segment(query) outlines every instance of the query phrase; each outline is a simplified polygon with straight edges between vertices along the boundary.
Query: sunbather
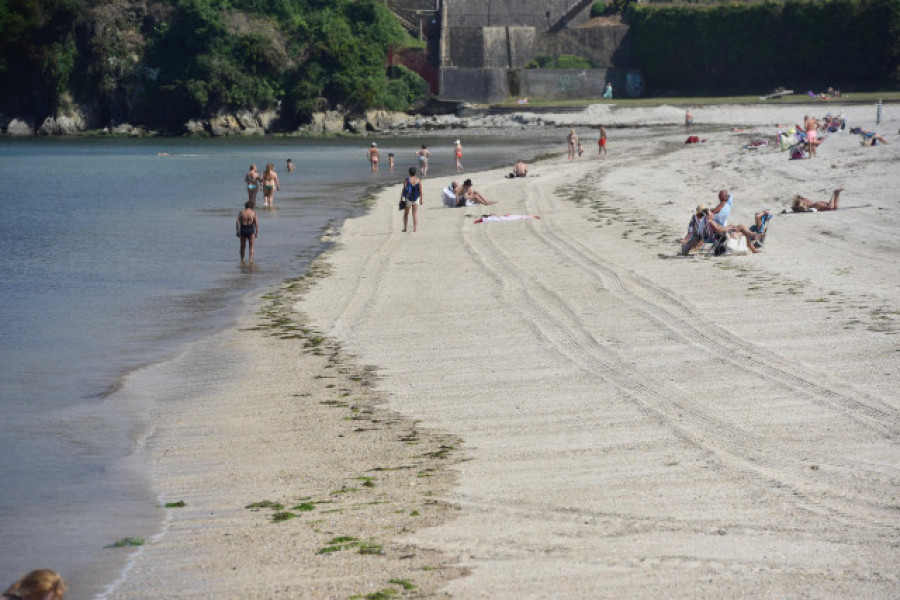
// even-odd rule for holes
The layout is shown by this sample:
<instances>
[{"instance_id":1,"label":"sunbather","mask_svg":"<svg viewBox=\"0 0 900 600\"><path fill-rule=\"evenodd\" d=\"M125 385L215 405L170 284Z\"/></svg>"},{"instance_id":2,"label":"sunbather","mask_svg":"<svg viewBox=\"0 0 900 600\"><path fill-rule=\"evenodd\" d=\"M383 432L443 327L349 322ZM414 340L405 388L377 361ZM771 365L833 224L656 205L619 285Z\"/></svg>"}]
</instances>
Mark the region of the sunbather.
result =
<instances>
[{"instance_id":1,"label":"sunbather","mask_svg":"<svg viewBox=\"0 0 900 600\"><path fill-rule=\"evenodd\" d=\"M860 135L862 138L863 145L870 146L874 146L879 142L888 146L888 143L884 136L875 132L863 130L861 127L851 128L850 133Z\"/></svg>"},{"instance_id":2,"label":"sunbather","mask_svg":"<svg viewBox=\"0 0 900 600\"><path fill-rule=\"evenodd\" d=\"M802 212L829 211L838 209L839 197L844 188L838 188L833 191L831 198L827 202L823 201L816 201L797 195L793 199L791 207L793 212Z\"/></svg>"},{"instance_id":3,"label":"sunbather","mask_svg":"<svg viewBox=\"0 0 900 600\"><path fill-rule=\"evenodd\" d=\"M468 203L465 201L470 201L484 205L491 205L497 202L489 200L478 192L472 189L473 184L471 179L466 179L461 187L457 189L457 206L464 206Z\"/></svg>"}]
</instances>

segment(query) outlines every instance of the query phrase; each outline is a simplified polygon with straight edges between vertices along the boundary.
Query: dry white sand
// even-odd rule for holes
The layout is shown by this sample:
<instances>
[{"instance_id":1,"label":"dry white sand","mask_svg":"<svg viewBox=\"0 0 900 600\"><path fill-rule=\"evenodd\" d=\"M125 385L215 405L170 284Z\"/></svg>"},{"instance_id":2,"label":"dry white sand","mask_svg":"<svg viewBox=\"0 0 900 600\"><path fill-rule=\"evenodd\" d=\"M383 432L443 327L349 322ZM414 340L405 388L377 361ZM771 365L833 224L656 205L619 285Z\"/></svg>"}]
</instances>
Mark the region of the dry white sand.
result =
<instances>
[{"instance_id":1,"label":"dry white sand","mask_svg":"<svg viewBox=\"0 0 900 600\"><path fill-rule=\"evenodd\" d=\"M401 233L396 187L381 195L369 215L348 221L339 233L340 248L326 258L331 273L303 294L295 309L316 332L286 330L282 305L261 320L283 333L227 332L205 344L235 353L227 377L210 381L198 401L161 403L147 447L164 500L186 499L187 508L170 511L165 531L146 545L112 597L360 597L385 588L412 595L446 594L456 598L900 597L900 299L900 192L900 143L896 105L887 106L883 131L893 145L865 149L848 133L830 135L814 160L792 161L772 146L748 152L742 145L823 106L696 108L694 132L709 141L686 146L681 128L650 139L611 129L608 159L595 158L595 138L586 139L587 155L571 164L560 157L531 167L536 177L507 181L499 171L472 175L476 189L499 202L495 207L443 208L437 193L450 179L427 179L418 233ZM712 204L720 187L735 193L732 223L750 223L756 210L782 211L795 193L823 200L839 185L845 189L840 212L775 216L763 254L722 258L676 257L677 243L696 204ZM266 499L290 505L304 498L341 503L329 514L324 504L278 525L244 505ZM383 545L384 555L361 555L355 549L320 555L316 551L339 535ZM542 219L474 224L486 212L539 215ZM846 106L854 125L873 126L875 108ZM618 112L618 125L649 120L647 111ZM383 411L359 431L352 418L361 411ZM735 133L709 123L759 126L756 132ZM410 444L411 420L420 423L419 444ZM375 477L376 488L361 489L359 477ZM374 365L378 379L356 365ZM404 592L401 579L418 587Z\"/></svg>"}]
</instances>

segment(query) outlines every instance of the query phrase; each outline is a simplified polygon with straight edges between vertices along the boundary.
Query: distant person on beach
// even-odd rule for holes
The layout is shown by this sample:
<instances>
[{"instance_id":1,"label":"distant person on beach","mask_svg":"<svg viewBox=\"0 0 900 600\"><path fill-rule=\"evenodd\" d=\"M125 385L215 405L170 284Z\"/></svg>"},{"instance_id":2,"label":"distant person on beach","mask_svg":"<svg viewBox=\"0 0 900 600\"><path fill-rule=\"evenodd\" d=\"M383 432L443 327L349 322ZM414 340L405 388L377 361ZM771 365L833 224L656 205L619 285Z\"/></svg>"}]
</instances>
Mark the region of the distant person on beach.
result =
<instances>
[{"instance_id":1,"label":"distant person on beach","mask_svg":"<svg viewBox=\"0 0 900 600\"><path fill-rule=\"evenodd\" d=\"M603 98L606 99L612 99L613 97L613 88L611 84L612 83L607 83L605 87L605 89L603 93Z\"/></svg>"},{"instance_id":2,"label":"distant person on beach","mask_svg":"<svg viewBox=\"0 0 900 600\"><path fill-rule=\"evenodd\" d=\"M264 205L270 207L274 205L274 194L276 190L280 191L280 185L277 173L275 172L273 163L267 163L265 170L261 178L264 194Z\"/></svg>"},{"instance_id":3,"label":"distant person on beach","mask_svg":"<svg viewBox=\"0 0 900 600\"><path fill-rule=\"evenodd\" d=\"M463 172L463 166L461 162L461 159L463 155L463 151L462 146L460 140L457 139L454 144L454 154L457 172Z\"/></svg>"},{"instance_id":4,"label":"distant person on beach","mask_svg":"<svg viewBox=\"0 0 900 600\"><path fill-rule=\"evenodd\" d=\"M372 142L367 152L367 159L370 163L371 167L371 172L378 172L379 159L380 157L376 142Z\"/></svg>"},{"instance_id":5,"label":"distant person on beach","mask_svg":"<svg viewBox=\"0 0 900 600\"><path fill-rule=\"evenodd\" d=\"M875 146L879 142L888 146L887 140L881 135L875 132L863 130L862 128L857 127L851 129L849 133L853 134L860 135L862 139L862 144L865 146Z\"/></svg>"},{"instance_id":6,"label":"distant person on beach","mask_svg":"<svg viewBox=\"0 0 900 600\"><path fill-rule=\"evenodd\" d=\"M255 203L261 179L255 164L251 164L249 169L245 176L245 182L248 195L248 201Z\"/></svg>"},{"instance_id":7,"label":"distant person on beach","mask_svg":"<svg viewBox=\"0 0 900 600\"><path fill-rule=\"evenodd\" d=\"M692 112L688 109L685 113L685 125L688 130L689 130L693 123L694 119Z\"/></svg>"},{"instance_id":8,"label":"distant person on beach","mask_svg":"<svg viewBox=\"0 0 900 600\"><path fill-rule=\"evenodd\" d=\"M419 169L423 176L427 176L428 166L428 161L430 154L425 144L422 144L421 149L417 151L417 158L419 165Z\"/></svg>"},{"instance_id":9,"label":"distant person on beach","mask_svg":"<svg viewBox=\"0 0 900 600\"><path fill-rule=\"evenodd\" d=\"M526 177L528 170L526 163L521 159L520 159L515 163L513 173L514 177Z\"/></svg>"},{"instance_id":10,"label":"distant person on beach","mask_svg":"<svg viewBox=\"0 0 900 600\"><path fill-rule=\"evenodd\" d=\"M388 153L389 164L389 168L392 173L394 168L395 162L395 156L393 152Z\"/></svg>"},{"instance_id":11,"label":"distant person on beach","mask_svg":"<svg viewBox=\"0 0 900 600\"><path fill-rule=\"evenodd\" d=\"M729 218L733 208L733 195L723 188L718 194L718 204L710 211L712 214L715 221L723 226L727 226Z\"/></svg>"},{"instance_id":12,"label":"distant person on beach","mask_svg":"<svg viewBox=\"0 0 900 600\"><path fill-rule=\"evenodd\" d=\"M489 200L480 193L473 189L473 183L471 179L466 179L463 184L458 190L457 199L457 206L464 206L469 204L469 202L484 205L492 205L497 202Z\"/></svg>"},{"instance_id":13,"label":"distant person on beach","mask_svg":"<svg viewBox=\"0 0 900 600\"><path fill-rule=\"evenodd\" d=\"M601 155L605 157L607 156L607 133L605 129L602 125L597 126L599 130L598 149L598 156Z\"/></svg>"},{"instance_id":14,"label":"distant person on beach","mask_svg":"<svg viewBox=\"0 0 900 600\"><path fill-rule=\"evenodd\" d=\"M3 594L2 600L62 600L67 590L67 586L61 576L53 570L44 568L32 571L10 586Z\"/></svg>"},{"instance_id":15,"label":"distant person on beach","mask_svg":"<svg viewBox=\"0 0 900 600\"><path fill-rule=\"evenodd\" d=\"M582 157L584 150L583 145L581 141L578 142L577 150L577 154L579 158Z\"/></svg>"},{"instance_id":16,"label":"distant person on beach","mask_svg":"<svg viewBox=\"0 0 900 600\"><path fill-rule=\"evenodd\" d=\"M291 158L286 159L286 168L288 172L294 172L296 167Z\"/></svg>"},{"instance_id":17,"label":"distant person on beach","mask_svg":"<svg viewBox=\"0 0 900 600\"><path fill-rule=\"evenodd\" d=\"M245 249L249 244L249 260L253 262L255 241L258 236L258 219L254 210L255 206L253 202L249 201L245 203L244 208L239 214L236 223L236 234L240 240L240 258L243 263L245 256Z\"/></svg>"},{"instance_id":18,"label":"distant person on beach","mask_svg":"<svg viewBox=\"0 0 900 600\"><path fill-rule=\"evenodd\" d=\"M818 120L813 117L808 116L804 116L804 129L806 132L807 144L810 158L815 157L817 146L821 143L818 139Z\"/></svg>"},{"instance_id":19,"label":"distant person on beach","mask_svg":"<svg viewBox=\"0 0 900 600\"><path fill-rule=\"evenodd\" d=\"M816 201L797 195L793 198L791 209L794 212L805 212L830 211L838 209L839 197L844 188L836 188L833 192L829 201Z\"/></svg>"},{"instance_id":20,"label":"distant person on beach","mask_svg":"<svg viewBox=\"0 0 900 600\"><path fill-rule=\"evenodd\" d=\"M567 136L567 157L570 161L574 159L579 141L578 136L574 128L570 130Z\"/></svg>"},{"instance_id":21,"label":"distant person on beach","mask_svg":"<svg viewBox=\"0 0 900 600\"><path fill-rule=\"evenodd\" d=\"M411 210L413 217L413 232L417 232L417 220L418 208L423 202L422 182L416 175L416 167L410 167L408 171L409 175L404 182L402 192L402 197L405 201L403 221L403 232L408 231L408 219Z\"/></svg>"}]
</instances>

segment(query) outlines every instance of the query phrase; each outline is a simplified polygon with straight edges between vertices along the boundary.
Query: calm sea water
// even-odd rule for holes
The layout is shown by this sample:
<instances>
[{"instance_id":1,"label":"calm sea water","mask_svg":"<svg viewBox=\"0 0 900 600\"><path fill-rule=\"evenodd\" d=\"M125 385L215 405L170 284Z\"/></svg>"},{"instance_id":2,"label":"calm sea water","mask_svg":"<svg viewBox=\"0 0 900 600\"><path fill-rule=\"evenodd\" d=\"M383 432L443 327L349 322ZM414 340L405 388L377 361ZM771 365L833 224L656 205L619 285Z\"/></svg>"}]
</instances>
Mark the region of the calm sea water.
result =
<instances>
[{"instance_id":1,"label":"calm sea water","mask_svg":"<svg viewBox=\"0 0 900 600\"><path fill-rule=\"evenodd\" d=\"M159 511L148 510L157 498L142 473L124 472L118 465L134 448L139 407L116 407L114 391L136 370L175 355L191 342L232 324L261 291L282 280L302 274L311 259L324 249L319 238L324 228L362 209L358 199L371 186L399 182L423 140L432 151L431 176L451 175L450 140L377 139L383 153L397 153L396 172L370 173L364 156L369 140L106 140L0 140L0 181L4 181L3 212L4 246L0 255L0 526L0 573L3 587L33 568L50 565L70 580L70 599L91 598L117 577L128 554L104 549L123 530L152 533L158 530ZM259 210L260 234L254 266L240 264L233 223L245 199L243 176L251 162L262 168L273 161L283 184L273 210ZM547 148L540 145L465 139L467 170L512 164L519 156L529 157ZM298 171L288 174L283 166L290 156Z\"/></svg>"}]
</instances>

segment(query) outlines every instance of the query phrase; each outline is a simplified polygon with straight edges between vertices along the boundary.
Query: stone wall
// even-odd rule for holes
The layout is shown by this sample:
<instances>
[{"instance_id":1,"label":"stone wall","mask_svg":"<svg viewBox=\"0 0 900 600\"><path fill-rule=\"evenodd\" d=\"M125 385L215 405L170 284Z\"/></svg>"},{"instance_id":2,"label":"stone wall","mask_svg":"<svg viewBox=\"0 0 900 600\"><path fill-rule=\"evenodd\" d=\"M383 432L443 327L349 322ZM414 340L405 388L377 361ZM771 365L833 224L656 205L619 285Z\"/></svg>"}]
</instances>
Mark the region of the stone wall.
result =
<instances>
[{"instance_id":1,"label":"stone wall","mask_svg":"<svg viewBox=\"0 0 900 600\"><path fill-rule=\"evenodd\" d=\"M536 99L558 99L601 98L607 82L613 86L614 96L619 98L642 95L641 76L635 71L617 68L572 70L562 69L477 69L443 68L441 72L441 83L445 99L489 104L501 102L512 96Z\"/></svg>"}]
</instances>

